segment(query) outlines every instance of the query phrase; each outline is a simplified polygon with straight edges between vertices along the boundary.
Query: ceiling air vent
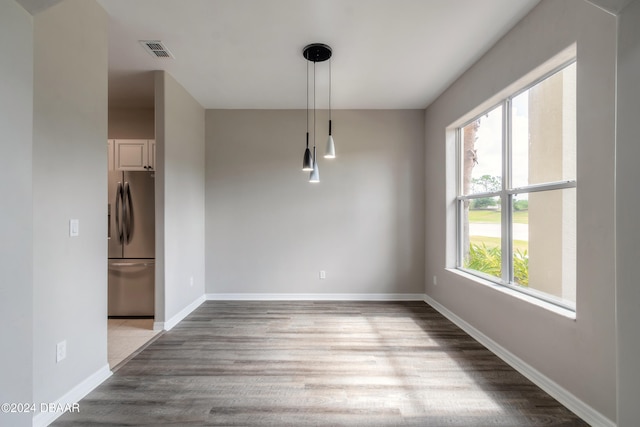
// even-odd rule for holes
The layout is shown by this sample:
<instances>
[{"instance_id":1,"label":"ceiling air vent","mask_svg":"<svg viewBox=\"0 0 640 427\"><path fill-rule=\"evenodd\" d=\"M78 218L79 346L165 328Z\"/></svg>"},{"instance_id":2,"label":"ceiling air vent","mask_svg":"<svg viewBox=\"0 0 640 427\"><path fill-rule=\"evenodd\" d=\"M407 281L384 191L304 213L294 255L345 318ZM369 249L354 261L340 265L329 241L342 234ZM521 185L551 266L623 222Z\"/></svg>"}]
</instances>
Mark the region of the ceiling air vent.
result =
<instances>
[{"instance_id":1,"label":"ceiling air vent","mask_svg":"<svg viewBox=\"0 0 640 427\"><path fill-rule=\"evenodd\" d=\"M174 58L170 51L163 45L162 41L158 40L141 40L140 42L149 54L156 58Z\"/></svg>"}]
</instances>

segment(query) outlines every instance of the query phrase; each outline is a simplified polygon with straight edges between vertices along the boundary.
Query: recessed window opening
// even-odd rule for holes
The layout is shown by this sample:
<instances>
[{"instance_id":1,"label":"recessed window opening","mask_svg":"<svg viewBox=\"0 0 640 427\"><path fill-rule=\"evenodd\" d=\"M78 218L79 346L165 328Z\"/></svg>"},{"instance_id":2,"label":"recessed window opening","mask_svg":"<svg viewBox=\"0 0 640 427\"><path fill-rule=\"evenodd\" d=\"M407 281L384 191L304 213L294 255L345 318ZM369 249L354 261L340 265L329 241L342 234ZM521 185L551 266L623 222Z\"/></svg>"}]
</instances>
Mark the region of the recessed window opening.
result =
<instances>
[{"instance_id":1,"label":"recessed window opening","mask_svg":"<svg viewBox=\"0 0 640 427\"><path fill-rule=\"evenodd\" d=\"M575 311L576 300L576 64L574 60L510 96L472 120L456 128L457 152L457 268L482 278Z\"/></svg>"}]
</instances>

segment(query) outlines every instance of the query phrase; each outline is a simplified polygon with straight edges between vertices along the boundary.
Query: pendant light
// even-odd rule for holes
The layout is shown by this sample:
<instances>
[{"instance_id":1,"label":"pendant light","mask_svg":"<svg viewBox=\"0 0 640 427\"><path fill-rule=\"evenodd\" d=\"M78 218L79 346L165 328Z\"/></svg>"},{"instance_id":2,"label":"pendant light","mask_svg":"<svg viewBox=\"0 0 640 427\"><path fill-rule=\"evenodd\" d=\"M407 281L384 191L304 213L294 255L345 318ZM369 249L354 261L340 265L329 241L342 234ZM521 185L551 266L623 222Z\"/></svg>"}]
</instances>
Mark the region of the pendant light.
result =
<instances>
[{"instance_id":1,"label":"pendant light","mask_svg":"<svg viewBox=\"0 0 640 427\"><path fill-rule=\"evenodd\" d=\"M314 90L313 95L314 103L314 107L313 111L314 115L313 128L314 141L313 152L313 168L310 174L309 182L313 183L317 183L320 181L319 176L319 170L317 161L316 148L316 95L315 88L316 64L314 61L314 82L313 86Z\"/></svg>"},{"instance_id":2,"label":"pendant light","mask_svg":"<svg viewBox=\"0 0 640 427\"><path fill-rule=\"evenodd\" d=\"M335 158L335 146L334 141L332 135L332 131L331 108L331 62L329 59L329 133L327 141L325 153L324 157L331 159Z\"/></svg>"},{"instance_id":3,"label":"pendant light","mask_svg":"<svg viewBox=\"0 0 640 427\"><path fill-rule=\"evenodd\" d=\"M313 89L314 105L313 109L314 119L314 131L313 135L314 139L313 150L313 156L307 156L309 139L308 108L309 108L308 95L309 90L308 87L308 62L307 65L307 147L303 161L303 170L310 170L304 167L308 166L307 159L310 158L311 170L309 180L309 182L315 183L319 183L319 173L316 150L316 125L316 98L315 89L316 63L328 60L332 54L331 48L327 45L319 43L314 43L306 46L303 50L303 57L314 64L313 73L314 74ZM331 135L331 121L330 124L330 134L333 157L335 157L335 149ZM329 145L327 145L327 149L329 149Z\"/></svg>"},{"instance_id":4,"label":"pendant light","mask_svg":"<svg viewBox=\"0 0 640 427\"><path fill-rule=\"evenodd\" d=\"M313 168L310 174L309 181L311 183L318 183L320 182L319 175L319 171L317 161L316 152L316 148L314 145L313 154L314 160L313 164Z\"/></svg>"},{"instance_id":5,"label":"pendant light","mask_svg":"<svg viewBox=\"0 0 640 427\"><path fill-rule=\"evenodd\" d=\"M308 83L309 67L307 62L307 73L306 96L307 100L306 105L306 118L307 122L306 143L306 148L304 154L302 171L312 171L313 169L312 163L313 161L309 147L309 94Z\"/></svg>"}]
</instances>

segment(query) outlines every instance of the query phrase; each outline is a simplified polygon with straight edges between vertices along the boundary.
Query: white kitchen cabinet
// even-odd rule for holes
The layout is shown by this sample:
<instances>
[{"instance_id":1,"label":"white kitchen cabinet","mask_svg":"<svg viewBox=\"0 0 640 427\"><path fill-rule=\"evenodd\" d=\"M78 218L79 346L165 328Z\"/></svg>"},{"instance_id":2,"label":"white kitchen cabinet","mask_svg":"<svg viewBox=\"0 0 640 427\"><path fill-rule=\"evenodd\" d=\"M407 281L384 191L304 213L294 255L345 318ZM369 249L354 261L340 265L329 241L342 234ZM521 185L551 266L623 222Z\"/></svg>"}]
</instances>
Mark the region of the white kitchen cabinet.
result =
<instances>
[{"instance_id":1,"label":"white kitchen cabinet","mask_svg":"<svg viewBox=\"0 0 640 427\"><path fill-rule=\"evenodd\" d=\"M155 140L133 140L114 139L115 151L115 170L139 171L153 170L155 166Z\"/></svg>"}]
</instances>

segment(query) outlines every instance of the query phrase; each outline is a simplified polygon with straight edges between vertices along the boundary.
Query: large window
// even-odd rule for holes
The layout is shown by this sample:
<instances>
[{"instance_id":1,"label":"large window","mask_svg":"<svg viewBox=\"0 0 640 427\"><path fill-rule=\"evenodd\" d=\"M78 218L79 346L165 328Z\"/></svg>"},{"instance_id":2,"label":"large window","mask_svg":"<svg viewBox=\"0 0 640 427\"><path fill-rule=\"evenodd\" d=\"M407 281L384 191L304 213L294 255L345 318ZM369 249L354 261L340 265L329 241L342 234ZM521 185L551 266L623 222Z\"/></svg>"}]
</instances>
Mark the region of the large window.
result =
<instances>
[{"instance_id":1,"label":"large window","mask_svg":"<svg viewBox=\"0 0 640 427\"><path fill-rule=\"evenodd\" d=\"M474 119L457 128L458 187L457 194L457 267L470 273L575 311L576 287L576 66L574 61L523 90L512 95Z\"/></svg>"}]
</instances>

